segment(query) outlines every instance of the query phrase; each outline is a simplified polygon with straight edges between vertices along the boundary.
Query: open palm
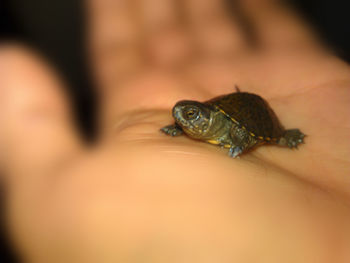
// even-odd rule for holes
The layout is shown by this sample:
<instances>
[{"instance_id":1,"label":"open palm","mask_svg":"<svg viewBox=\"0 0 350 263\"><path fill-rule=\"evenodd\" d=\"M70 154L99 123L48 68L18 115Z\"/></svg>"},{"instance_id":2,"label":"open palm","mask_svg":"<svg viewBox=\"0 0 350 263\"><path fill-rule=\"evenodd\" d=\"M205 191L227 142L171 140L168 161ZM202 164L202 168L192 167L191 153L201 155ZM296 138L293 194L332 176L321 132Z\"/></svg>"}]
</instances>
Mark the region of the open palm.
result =
<instances>
[{"instance_id":1,"label":"open palm","mask_svg":"<svg viewBox=\"0 0 350 263\"><path fill-rule=\"evenodd\" d=\"M102 101L99 143L87 151L79 141L69 122L56 82L42 78L51 73L40 69L38 80L24 91L32 94L38 88L45 96L25 108L36 121L32 128L26 123L26 134L21 133L18 110L9 107L12 118L8 118L2 136L7 154L3 161L12 195L9 199L9 215L15 239L24 255L37 261L50 262L346 262L350 239L349 211L350 193L350 78L348 65L324 51L290 12L268 1L243 4L243 9L255 28L256 45L251 45L250 36L243 29L245 19L228 16L221 1L187 1L180 4L174 1L144 0L135 5L125 2L91 1L92 19L91 49ZM267 100L286 128L298 128L307 135L305 144L294 150L273 146L260 147L236 159L229 158L223 149L183 137L171 138L159 132L160 128L173 122L169 111L177 100L186 99L204 101L218 95L234 92L235 84L243 91L259 94ZM9 49L8 60L43 67L21 51ZM10 77L6 85L21 88L24 84ZM45 243L46 253L41 249Z\"/></svg>"}]
</instances>

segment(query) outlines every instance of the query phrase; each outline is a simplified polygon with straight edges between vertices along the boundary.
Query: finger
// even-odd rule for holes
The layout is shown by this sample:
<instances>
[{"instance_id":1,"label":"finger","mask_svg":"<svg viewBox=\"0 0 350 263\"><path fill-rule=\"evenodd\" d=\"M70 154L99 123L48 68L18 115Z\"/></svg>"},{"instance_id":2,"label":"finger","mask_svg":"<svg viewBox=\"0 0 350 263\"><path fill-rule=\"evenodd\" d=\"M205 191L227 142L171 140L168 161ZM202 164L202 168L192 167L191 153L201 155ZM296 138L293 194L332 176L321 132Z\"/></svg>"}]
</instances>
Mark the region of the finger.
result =
<instances>
[{"instance_id":1,"label":"finger","mask_svg":"<svg viewBox=\"0 0 350 263\"><path fill-rule=\"evenodd\" d=\"M237 21L233 20L226 5L226 1L222 0L188 0L184 2L188 16L188 21L193 31L193 34L196 39L197 48L202 51L203 54L207 56L225 54L225 55L236 51L242 48L244 44L244 39Z\"/></svg>"},{"instance_id":2,"label":"finger","mask_svg":"<svg viewBox=\"0 0 350 263\"><path fill-rule=\"evenodd\" d=\"M141 48L141 31L136 12L134 1L122 0L115 1L103 0L90 0L88 5L90 26L90 39L94 70L96 74L96 78L99 85L103 91L107 91L115 89L116 83L121 81L138 71L143 66L144 60Z\"/></svg>"},{"instance_id":3,"label":"finger","mask_svg":"<svg viewBox=\"0 0 350 263\"><path fill-rule=\"evenodd\" d=\"M22 48L12 46L0 47L0 161L1 165L0 169L4 171L5 179L10 185L28 187L41 182L43 178L62 168L81 152L81 144L75 129L72 124L72 117L67 105L67 101L62 92L62 85L53 72L36 56Z\"/></svg>"},{"instance_id":4,"label":"finger","mask_svg":"<svg viewBox=\"0 0 350 263\"><path fill-rule=\"evenodd\" d=\"M138 0L138 8L141 22L143 30L147 32L147 33L152 32L159 31L165 28L173 27L175 25L180 25L180 16L179 2L172 0Z\"/></svg>"},{"instance_id":5,"label":"finger","mask_svg":"<svg viewBox=\"0 0 350 263\"><path fill-rule=\"evenodd\" d=\"M302 21L302 19L293 12L291 8L281 3L281 1L273 0L257 0L243 1L241 0L243 11L251 22L254 28L260 43L262 47L269 49L297 49L310 47L315 48L318 46L318 42L308 25Z\"/></svg>"},{"instance_id":6,"label":"finger","mask_svg":"<svg viewBox=\"0 0 350 263\"><path fill-rule=\"evenodd\" d=\"M179 1L173 0L138 0L139 13L140 17L140 23L143 31L145 50L147 56L148 62L165 67L171 67L178 66L191 59L193 51L192 44L190 40L187 28L184 25L182 10Z\"/></svg>"}]
</instances>

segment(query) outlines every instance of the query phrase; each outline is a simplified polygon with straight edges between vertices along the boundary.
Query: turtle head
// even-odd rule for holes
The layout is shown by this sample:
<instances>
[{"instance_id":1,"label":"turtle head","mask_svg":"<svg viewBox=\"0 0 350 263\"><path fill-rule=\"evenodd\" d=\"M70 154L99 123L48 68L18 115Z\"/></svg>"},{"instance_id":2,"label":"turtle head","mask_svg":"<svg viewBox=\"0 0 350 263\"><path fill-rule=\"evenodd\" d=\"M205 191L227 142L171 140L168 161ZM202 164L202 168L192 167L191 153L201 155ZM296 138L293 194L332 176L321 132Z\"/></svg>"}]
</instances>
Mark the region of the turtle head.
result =
<instances>
[{"instance_id":1,"label":"turtle head","mask_svg":"<svg viewBox=\"0 0 350 263\"><path fill-rule=\"evenodd\" d=\"M210 107L202 103L194 101L180 101L173 107L172 113L176 123L183 129L185 133L195 138L202 139L205 135L209 128L211 122L210 122L212 111Z\"/></svg>"}]
</instances>

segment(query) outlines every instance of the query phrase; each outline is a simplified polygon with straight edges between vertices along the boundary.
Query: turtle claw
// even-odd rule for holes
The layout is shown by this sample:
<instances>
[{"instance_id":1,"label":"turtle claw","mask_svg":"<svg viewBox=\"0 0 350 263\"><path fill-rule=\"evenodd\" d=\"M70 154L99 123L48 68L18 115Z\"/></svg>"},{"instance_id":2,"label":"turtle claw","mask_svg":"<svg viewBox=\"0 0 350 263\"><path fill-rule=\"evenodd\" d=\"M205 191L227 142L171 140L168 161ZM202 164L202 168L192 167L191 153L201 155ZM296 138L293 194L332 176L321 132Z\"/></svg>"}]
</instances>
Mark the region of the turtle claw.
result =
<instances>
[{"instance_id":1,"label":"turtle claw","mask_svg":"<svg viewBox=\"0 0 350 263\"><path fill-rule=\"evenodd\" d=\"M239 155L242 154L243 150L242 151L242 147L236 146L235 147L231 147L228 153L229 156L233 158L239 158Z\"/></svg>"},{"instance_id":2,"label":"turtle claw","mask_svg":"<svg viewBox=\"0 0 350 263\"><path fill-rule=\"evenodd\" d=\"M169 126L165 126L159 130L166 134L174 137L177 136L183 135L182 134L183 132L181 128L176 125L167 125Z\"/></svg>"},{"instance_id":3,"label":"turtle claw","mask_svg":"<svg viewBox=\"0 0 350 263\"><path fill-rule=\"evenodd\" d=\"M291 130L286 130L286 131L283 137L279 140L279 144L283 146L287 146L290 148L295 148L297 149L299 144L304 144L304 140L305 134L304 134L298 129L289 129Z\"/></svg>"}]
</instances>

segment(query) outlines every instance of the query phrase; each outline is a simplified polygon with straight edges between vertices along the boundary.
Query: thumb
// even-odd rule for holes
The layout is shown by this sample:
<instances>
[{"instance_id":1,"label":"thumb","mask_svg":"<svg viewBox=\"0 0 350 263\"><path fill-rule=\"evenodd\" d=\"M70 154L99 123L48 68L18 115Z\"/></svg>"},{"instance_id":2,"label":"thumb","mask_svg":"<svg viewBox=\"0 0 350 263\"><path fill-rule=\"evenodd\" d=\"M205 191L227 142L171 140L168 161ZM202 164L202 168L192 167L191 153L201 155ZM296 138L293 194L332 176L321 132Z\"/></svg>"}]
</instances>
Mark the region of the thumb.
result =
<instances>
[{"instance_id":1,"label":"thumb","mask_svg":"<svg viewBox=\"0 0 350 263\"><path fill-rule=\"evenodd\" d=\"M58 78L45 62L32 52L17 46L8 45L0 47L0 167L6 186L17 186L22 185L27 188L38 183L45 177L60 169L81 153L82 144L73 123L67 100L64 95L61 83Z\"/></svg>"}]
</instances>

